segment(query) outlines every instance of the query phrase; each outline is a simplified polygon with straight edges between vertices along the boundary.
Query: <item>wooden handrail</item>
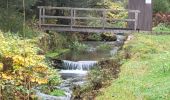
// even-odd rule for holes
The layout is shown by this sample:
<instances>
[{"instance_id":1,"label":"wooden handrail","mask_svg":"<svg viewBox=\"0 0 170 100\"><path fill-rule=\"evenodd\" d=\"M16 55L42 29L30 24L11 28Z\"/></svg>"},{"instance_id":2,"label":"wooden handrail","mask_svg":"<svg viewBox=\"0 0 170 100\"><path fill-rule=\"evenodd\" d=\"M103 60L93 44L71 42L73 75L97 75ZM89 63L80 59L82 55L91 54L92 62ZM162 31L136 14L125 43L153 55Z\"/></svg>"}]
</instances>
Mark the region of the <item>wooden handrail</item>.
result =
<instances>
[{"instance_id":1,"label":"wooden handrail","mask_svg":"<svg viewBox=\"0 0 170 100\"><path fill-rule=\"evenodd\" d=\"M73 9L81 11L81 10L88 11L102 11L106 10L107 11L121 11L134 12L140 13L140 11L138 10L134 10L120 9L110 9L96 8L78 8L64 7L58 7L44 6L38 6L39 9L43 8L46 9L50 9L48 10L52 9L50 10L54 9L58 10L56 9L62 10L62 9L66 10L70 10Z\"/></svg>"},{"instance_id":2,"label":"wooden handrail","mask_svg":"<svg viewBox=\"0 0 170 100\"><path fill-rule=\"evenodd\" d=\"M39 24L40 28L43 23L43 25L46 24L45 21L45 19L56 19L54 18L58 19L56 18L63 19L69 19L71 22L71 24L69 25L72 30L73 26L77 26L75 24L77 19L88 20L101 20L103 25L102 26L103 30L105 29L106 25L106 21L119 21L130 22L134 22L134 30L138 29L137 28L138 21L138 17L140 12L139 10L121 10L115 9L117 10L113 9L104 9L98 8L100 9L96 8L79 8L63 7L56 7L44 6L40 6L38 7L40 12L39 13ZM135 13L135 18L133 19L121 19L107 18L106 14L108 14L106 13L110 11L127 11L133 13ZM77 11L101 11L102 13L102 17L77 17L76 14ZM53 10L51 9L67 10L70 12L70 16L54 16L46 15L46 10L51 10L49 9Z\"/></svg>"}]
</instances>

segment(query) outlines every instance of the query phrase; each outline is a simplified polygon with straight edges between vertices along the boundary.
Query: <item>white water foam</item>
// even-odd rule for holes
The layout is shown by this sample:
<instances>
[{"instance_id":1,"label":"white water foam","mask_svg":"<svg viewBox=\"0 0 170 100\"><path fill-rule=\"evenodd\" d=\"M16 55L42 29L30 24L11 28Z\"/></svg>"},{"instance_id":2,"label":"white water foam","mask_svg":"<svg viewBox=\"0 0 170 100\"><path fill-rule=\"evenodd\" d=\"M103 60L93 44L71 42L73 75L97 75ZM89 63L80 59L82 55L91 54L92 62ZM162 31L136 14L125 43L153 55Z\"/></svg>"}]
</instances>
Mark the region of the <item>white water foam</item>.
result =
<instances>
[{"instance_id":1,"label":"white water foam","mask_svg":"<svg viewBox=\"0 0 170 100\"><path fill-rule=\"evenodd\" d=\"M63 66L65 69L66 70L74 70L75 72L79 72L76 70L89 70L99 62L95 61L79 61L75 62L73 61L63 60Z\"/></svg>"},{"instance_id":2,"label":"white water foam","mask_svg":"<svg viewBox=\"0 0 170 100\"><path fill-rule=\"evenodd\" d=\"M62 70L58 73L62 74L66 73L75 74L79 74L86 75L87 73L87 71L79 70Z\"/></svg>"}]
</instances>

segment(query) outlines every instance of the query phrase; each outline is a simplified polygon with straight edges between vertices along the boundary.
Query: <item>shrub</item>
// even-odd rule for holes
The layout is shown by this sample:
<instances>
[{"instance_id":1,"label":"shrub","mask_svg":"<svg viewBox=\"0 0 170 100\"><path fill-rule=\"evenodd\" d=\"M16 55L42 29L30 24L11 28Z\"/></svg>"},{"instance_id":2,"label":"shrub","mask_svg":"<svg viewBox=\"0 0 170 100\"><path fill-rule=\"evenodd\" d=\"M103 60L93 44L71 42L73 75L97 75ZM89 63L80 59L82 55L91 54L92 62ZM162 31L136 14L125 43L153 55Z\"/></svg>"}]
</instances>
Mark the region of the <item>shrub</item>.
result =
<instances>
[{"instance_id":1,"label":"shrub","mask_svg":"<svg viewBox=\"0 0 170 100\"><path fill-rule=\"evenodd\" d=\"M42 55L38 55L37 52L39 50L35 43L36 41L31 39L27 39L23 40L23 39L17 36L11 35L11 33L7 33L6 32L5 37L1 31L0 33L0 41L1 39L0 52L1 56L0 63L3 68L3 71L0 72L0 86L3 92L4 93L1 93L5 100L7 100L11 99L7 96L9 95L14 97L12 98L16 98L16 97L22 100L24 96L24 98L28 98L28 93L32 93L31 94L34 92L29 91L33 88L31 87L37 86L43 84L59 84L60 82L60 77L56 70L53 69L48 66L48 65L45 61L45 57Z\"/></svg>"}]
</instances>

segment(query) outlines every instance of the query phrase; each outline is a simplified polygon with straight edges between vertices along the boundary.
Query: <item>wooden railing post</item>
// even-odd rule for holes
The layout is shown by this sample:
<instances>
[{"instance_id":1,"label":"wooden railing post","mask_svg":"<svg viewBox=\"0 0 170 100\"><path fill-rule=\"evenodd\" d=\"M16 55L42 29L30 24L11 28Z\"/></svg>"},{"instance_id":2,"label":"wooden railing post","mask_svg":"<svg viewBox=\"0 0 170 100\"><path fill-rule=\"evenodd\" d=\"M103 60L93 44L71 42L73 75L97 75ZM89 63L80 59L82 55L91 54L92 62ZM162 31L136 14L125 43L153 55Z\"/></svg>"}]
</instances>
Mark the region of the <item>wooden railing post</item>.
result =
<instances>
[{"instance_id":1,"label":"wooden railing post","mask_svg":"<svg viewBox=\"0 0 170 100\"><path fill-rule=\"evenodd\" d=\"M45 8L43 8L43 16L42 23L45 24Z\"/></svg>"},{"instance_id":2,"label":"wooden railing post","mask_svg":"<svg viewBox=\"0 0 170 100\"><path fill-rule=\"evenodd\" d=\"M102 19L103 27L102 25L103 31L105 29L106 19L106 10L104 8L102 11L103 15Z\"/></svg>"},{"instance_id":3,"label":"wooden railing post","mask_svg":"<svg viewBox=\"0 0 170 100\"><path fill-rule=\"evenodd\" d=\"M41 24L42 12L42 8L39 8L39 26L41 29Z\"/></svg>"},{"instance_id":4,"label":"wooden railing post","mask_svg":"<svg viewBox=\"0 0 170 100\"><path fill-rule=\"evenodd\" d=\"M76 23L76 18L75 20L76 14L76 9L74 9L73 14L74 12L73 19L73 27Z\"/></svg>"},{"instance_id":5,"label":"wooden railing post","mask_svg":"<svg viewBox=\"0 0 170 100\"><path fill-rule=\"evenodd\" d=\"M137 30L138 22L138 14L140 13L136 12L135 13L135 19L134 30L136 31Z\"/></svg>"},{"instance_id":6,"label":"wooden railing post","mask_svg":"<svg viewBox=\"0 0 170 100\"><path fill-rule=\"evenodd\" d=\"M71 29L72 31L73 23L73 8L71 8Z\"/></svg>"}]
</instances>

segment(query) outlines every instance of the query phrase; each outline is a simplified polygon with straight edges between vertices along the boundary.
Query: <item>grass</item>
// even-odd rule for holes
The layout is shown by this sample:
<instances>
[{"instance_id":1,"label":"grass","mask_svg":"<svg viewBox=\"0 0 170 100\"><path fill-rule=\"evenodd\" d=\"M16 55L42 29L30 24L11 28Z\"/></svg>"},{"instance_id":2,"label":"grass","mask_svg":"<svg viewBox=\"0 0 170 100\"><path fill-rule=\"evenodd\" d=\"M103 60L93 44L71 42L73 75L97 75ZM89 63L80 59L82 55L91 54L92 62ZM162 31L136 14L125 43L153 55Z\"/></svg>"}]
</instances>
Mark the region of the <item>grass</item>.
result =
<instances>
[{"instance_id":1,"label":"grass","mask_svg":"<svg viewBox=\"0 0 170 100\"><path fill-rule=\"evenodd\" d=\"M65 96L65 92L62 90L54 90L54 91L50 93L50 95L55 96Z\"/></svg>"},{"instance_id":2,"label":"grass","mask_svg":"<svg viewBox=\"0 0 170 100\"><path fill-rule=\"evenodd\" d=\"M166 32L170 33L170 27L169 29L170 25L166 25L165 23L161 23L159 24L155 27L153 27L153 31L156 32Z\"/></svg>"},{"instance_id":3,"label":"grass","mask_svg":"<svg viewBox=\"0 0 170 100\"><path fill-rule=\"evenodd\" d=\"M123 65L121 68L121 72L118 79L112 81L112 83L109 87L101 89L102 92L103 93L96 97L96 100L106 100L104 99L111 100L170 100L170 45L170 35L154 35L134 34L134 39L129 42L129 43L125 44L124 48L131 47L130 51L131 55L131 59L125 60Z\"/></svg>"},{"instance_id":4,"label":"grass","mask_svg":"<svg viewBox=\"0 0 170 100\"><path fill-rule=\"evenodd\" d=\"M68 49L60 49L62 50L58 50L47 52L46 57L51 58L56 58L60 56L61 54L71 51Z\"/></svg>"}]
</instances>

